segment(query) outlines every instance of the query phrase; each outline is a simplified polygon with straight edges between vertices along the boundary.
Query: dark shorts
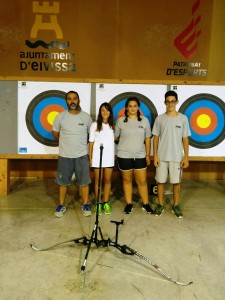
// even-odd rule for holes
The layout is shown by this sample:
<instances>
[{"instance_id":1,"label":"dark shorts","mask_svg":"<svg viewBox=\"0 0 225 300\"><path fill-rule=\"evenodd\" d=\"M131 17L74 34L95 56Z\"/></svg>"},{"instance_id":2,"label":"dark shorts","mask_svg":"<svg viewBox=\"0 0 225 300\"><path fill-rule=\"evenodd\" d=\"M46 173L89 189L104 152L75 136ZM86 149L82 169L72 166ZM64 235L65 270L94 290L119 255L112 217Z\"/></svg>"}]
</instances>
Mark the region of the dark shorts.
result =
<instances>
[{"instance_id":1,"label":"dark shorts","mask_svg":"<svg viewBox=\"0 0 225 300\"><path fill-rule=\"evenodd\" d=\"M125 171L132 170L145 169L147 167L146 158L142 158L130 159L121 158L117 157L118 166L120 170Z\"/></svg>"},{"instance_id":2,"label":"dark shorts","mask_svg":"<svg viewBox=\"0 0 225 300\"><path fill-rule=\"evenodd\" d=\"M75 173L76 183L77 185L81 186L85 186L91 183L90 174L90 168L89 159L88 155L87 155L77 158L71 158L59 157L58 162L56 181L59 185L65 186L69 186L71 183L71 178L72 180L73 173Z\"/></svg>"}]
</instances>

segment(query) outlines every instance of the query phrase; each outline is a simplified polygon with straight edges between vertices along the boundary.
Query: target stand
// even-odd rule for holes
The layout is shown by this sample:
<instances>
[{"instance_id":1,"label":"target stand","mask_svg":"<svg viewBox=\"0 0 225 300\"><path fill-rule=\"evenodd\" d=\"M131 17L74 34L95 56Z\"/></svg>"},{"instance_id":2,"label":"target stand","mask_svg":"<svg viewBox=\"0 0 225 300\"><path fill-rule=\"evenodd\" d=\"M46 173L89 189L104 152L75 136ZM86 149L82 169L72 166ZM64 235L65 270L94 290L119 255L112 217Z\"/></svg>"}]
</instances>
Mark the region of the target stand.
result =
<instances>
[{"instance_id":1,"label":"target stand","mask_svg":"<svg viewBox=\"0 0 225 300\"><path fill-rule=\"evenodd\" d=\"M127 255L133 256L135 255L151 265L159 272L170 281L178 285L185 286L189 285L193 283L192 281L186 283L178 281L174 279L169 276L156 264L152 262L152 261L135 250L131 248L126 245L122 245L118 244L118 240L119 226L124 224L124 220L119 221L115 221L111 220L111 223L114 223L116 226L116 230L115 241L112 241L109 237L108 239L104 239L101 229L99 225L99 208L101 193L101 184L102 162L102 158L103 146L101 143L100 148L100 166L99 170L98 193L97 202L96 217L94 227L92 231L91 237L89 238L85 236L55 244L55 245L42 249L38 248L31 244L30 245L33 250L40 251L44 251L49 250L57 246L67 243L73 242L77 244L81 244L87 246L85 257L83 263L81 267L81 271L85 271L88 257L90 249L92 244L95 244L97 248L101 246L103 247L107 247L111 246L114 247L124 254ZM100 233L100 238L97 237Z\"/></svg>"}]
</instances>

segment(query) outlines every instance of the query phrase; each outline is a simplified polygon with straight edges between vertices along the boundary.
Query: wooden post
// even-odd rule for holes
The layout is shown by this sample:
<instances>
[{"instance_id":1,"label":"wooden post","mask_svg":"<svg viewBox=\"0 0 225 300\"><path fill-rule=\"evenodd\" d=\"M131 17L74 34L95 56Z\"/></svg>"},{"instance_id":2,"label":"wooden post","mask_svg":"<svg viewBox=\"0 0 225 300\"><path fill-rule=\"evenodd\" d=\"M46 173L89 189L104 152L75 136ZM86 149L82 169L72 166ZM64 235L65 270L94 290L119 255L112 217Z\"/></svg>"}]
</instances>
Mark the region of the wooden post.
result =
<instances>
[{"instance_id":1,"label":"wooden post","mask_svg":"<svg viewBox=\"0 0 225 300\"><path fill-rule=\"evenodd\" d=\"M9 195L10 190L10 177L9 162L7 158L0 158L0 197Z\"/></svg>"}]
</instances>

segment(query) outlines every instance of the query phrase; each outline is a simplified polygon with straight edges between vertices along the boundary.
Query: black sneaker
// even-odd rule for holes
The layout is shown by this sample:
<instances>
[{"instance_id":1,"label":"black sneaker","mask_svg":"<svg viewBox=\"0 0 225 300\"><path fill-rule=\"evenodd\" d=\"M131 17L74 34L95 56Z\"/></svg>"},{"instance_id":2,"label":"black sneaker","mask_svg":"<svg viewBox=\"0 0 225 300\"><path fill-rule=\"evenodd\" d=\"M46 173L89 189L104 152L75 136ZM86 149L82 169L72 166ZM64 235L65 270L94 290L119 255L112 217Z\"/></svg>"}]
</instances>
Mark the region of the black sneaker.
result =
<instances>
[{"instance_id":1,"label":"black sneaker","mask_svg":"<svg viewBox=\"0 0 225 300\"><path fill-rule=\"evenodd\" d=\"M151 208L149 204L143 204L142 206L142 210L144 210L149 214L153 214L154 212L152 208Z\"/></svg>"},{"instance_id":2,"label":"black sneaker","mask_svg":"<svg viewBox=\"0 0 225 300\"><path fill-rule=\"evenodd\" d=\"M176 215L177 218L183 218L183 215L181 210L179 206L179 205L174 206L173 204L172 208L172 212Z\"/></svg>"},{"instance_id":3,"label":"black sneaker","mask_svg":"<svg viewBox=\"0 0 225 300\"><path fill-rule=\"evenodd\" d=\"M128 214L132 213L133 207L134 206L130 203L126 205L124 210L124 214Z\"/></svg>"}]
</instances>

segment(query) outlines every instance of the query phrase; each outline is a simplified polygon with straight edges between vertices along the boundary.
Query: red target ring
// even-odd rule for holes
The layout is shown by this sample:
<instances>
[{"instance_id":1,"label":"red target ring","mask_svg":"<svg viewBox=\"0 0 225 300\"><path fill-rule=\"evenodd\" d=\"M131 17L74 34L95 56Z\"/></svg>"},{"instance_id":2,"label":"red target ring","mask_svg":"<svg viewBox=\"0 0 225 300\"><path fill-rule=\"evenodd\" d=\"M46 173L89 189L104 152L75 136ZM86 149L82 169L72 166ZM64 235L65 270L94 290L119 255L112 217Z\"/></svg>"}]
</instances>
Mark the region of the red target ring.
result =
<instances>
[{"instance_id":1,"label":"red target ring","mask_svg":"<svg viewBox=\"0 0 225 300\"><path fill-rule=\"evenodd\" d=\"M211 148L216 146L224 140L225 136L225 105L223 100L214 95L210 94L203 94L194 95L187 99L180 107L179 111L187 116L190 124L191 134L189 141L190 145L196 148L203 149Z\"/></svg>"},{"instance_id":2,"label":"red target ring","mask_svg":"<svg viewBox=\"0 0 225 300\"><path fill-rule=\"evenodd\" d=\"M218 123L217 117L215 113L211 109L207 108L201 108L196 110L195 110L191 116L190 120L190 124L193 130L198 133L203 135L212 133L216 128ZM201 117L202 121L197 122Z\"/></svg>"},{"instance_id":3,"label":"red target ring","mask_svg":"<svg viewBox=\"0 0 225 300\"><path fill-rule=\"evenodd\" d=\"M38 142L46 146L54 147L58 147L58 143L54 138L52 134L52 126L55 116L59 113L67 109L67 105L65 99L66 93L62 91L58 90L49 90L39 94L33 98L28 106L26 113L26 122L27 128L34 139Z\"/></svg>"},{"instance_id":4,"label":"red target ring","mask_svg":"<svg viewBox=\"0 0 225 300\"><path fill-rule=\"evenodd\" d=\"M52 129L52 124L49 120L49 116L52 114L56 114L54 113L57 112L57 114L65 110L62 106L55 104L47 106L43 109L40 115L40 120L43 127L44 128L48 131L51 131Z\"/></svg>"}]
</instances>

